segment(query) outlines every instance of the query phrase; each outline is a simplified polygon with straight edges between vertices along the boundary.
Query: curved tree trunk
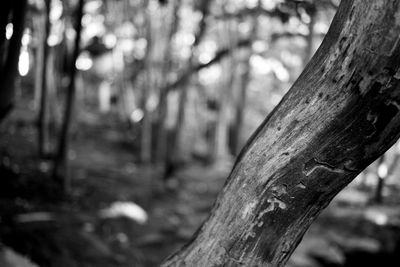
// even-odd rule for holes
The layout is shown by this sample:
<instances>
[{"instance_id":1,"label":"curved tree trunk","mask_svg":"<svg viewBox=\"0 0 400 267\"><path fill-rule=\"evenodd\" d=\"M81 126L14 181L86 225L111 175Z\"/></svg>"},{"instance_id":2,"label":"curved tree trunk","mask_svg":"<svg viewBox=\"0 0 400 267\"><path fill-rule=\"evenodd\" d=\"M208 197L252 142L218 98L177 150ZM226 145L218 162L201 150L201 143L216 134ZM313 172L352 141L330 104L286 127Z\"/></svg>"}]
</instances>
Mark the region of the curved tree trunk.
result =
<instances>
[{"instance_id":1,"label":"curved tree trunk","mask_svg":"<svg viewBox=\"0 0 400 267\"><path fill-rule=\"evenodd\" d=\"M350 182L365 168L395 143L400 134L400 2L392 0L343 0L325 40L302 74L281 102L258 129L242 151L209 218L197 232L193 240L178 252L165 261L164 266L284 266L304 234L321 210L326 207L336 194Z\"/></svg>"}]
</instances>

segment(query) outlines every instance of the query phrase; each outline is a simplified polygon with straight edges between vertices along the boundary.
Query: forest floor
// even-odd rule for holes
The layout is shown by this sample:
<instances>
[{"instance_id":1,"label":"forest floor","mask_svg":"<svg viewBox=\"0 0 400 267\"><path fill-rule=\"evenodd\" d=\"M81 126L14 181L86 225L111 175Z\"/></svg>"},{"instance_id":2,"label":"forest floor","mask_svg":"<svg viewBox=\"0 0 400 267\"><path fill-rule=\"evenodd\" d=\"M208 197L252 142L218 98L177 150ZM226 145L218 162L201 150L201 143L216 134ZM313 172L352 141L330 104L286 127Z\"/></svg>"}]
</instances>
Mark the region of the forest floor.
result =
<instances>
[{"instance_id":1,"label":"forest floor","mask_svg":"<svg viewBox=\"0 0 400 267\"><path fill-rule=\"evenodd\" d=\"M166 257L189 240L191 236L207 216L231 167L230 162L209 167L195 161L176 173L176 184L170 189L163 189L159 172L156 168L142 166L136 163L134 137L123 123L111 115L86 114L79 117L79 121L75 126L69 153L70 163L71 190L67 195L60 191L51 178L51 161L37 158L36 131L32 113L20 107L0 129L0 155L2 161L0 165L0 245L9 248L29 258L39 266L54 266L58 267L87 266L157 266ZM370 192L349 185L319 217L309 230L288 264L289 267L348 266L400 266L398 257L393 256L394 251L400 252L400 200L399 187L390 187L383 205L369 205ZM0 264L3 259L5 254L0 253ZM397 258L397 264L388 262Z\"/></svg>"}]
</instances>

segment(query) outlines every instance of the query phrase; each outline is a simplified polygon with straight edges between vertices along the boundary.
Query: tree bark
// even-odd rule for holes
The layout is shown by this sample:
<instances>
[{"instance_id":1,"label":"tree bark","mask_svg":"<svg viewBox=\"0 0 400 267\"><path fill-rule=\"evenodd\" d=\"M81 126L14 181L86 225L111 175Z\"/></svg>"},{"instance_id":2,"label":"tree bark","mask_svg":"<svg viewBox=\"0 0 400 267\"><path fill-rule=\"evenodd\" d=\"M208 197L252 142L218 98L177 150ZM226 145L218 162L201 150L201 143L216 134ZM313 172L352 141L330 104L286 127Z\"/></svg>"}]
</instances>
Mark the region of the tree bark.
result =
<instances>
[{"instance_id":1,"label":"tree bark","mask_svg":"<svg viewBox=\"0 0 400 267\"><path fill-rule=\"evenodd\" d=\"M305 232L321 211L327 206L334 196L356 177L360 172L381 155L399 138L400 129L400 2L392 0L343 0L326 37L311 61L281 102L259 127L240 154L234 167L208 219L197 232L192 240L183 248L164 262L163 266L284 266Z\"/></svg>"}]
</instances>

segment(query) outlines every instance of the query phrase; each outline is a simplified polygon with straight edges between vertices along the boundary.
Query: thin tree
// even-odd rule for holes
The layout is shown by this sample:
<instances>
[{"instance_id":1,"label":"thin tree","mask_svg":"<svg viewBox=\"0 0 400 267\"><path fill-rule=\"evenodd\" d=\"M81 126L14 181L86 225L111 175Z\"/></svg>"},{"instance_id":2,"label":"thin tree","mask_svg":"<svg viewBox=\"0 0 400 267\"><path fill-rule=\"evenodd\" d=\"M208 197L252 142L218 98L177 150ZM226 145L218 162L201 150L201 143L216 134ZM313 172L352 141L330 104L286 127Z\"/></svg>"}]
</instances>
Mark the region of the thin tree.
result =
<instances>
[{"instance_id":1,"label":"thin tree","mask_svg":"<svg viewBox=\"0 0 400 267\"><path fill-rule=\"evenodd\" d=\"M6 35L6 27L9 22L10 15L12 11L12 6L10 1L1 1L0 4L0 55L0 74L3 68L3 62L6 54L5 48L6 50L5 45L7 40Z\"/></svg>"},{"instance_id":2,"label":"thin tree","mask_svg":"<svg viewBox=\"0 0 400 267\"><path fill-rule=\"evenodd\" d=\"M400 13L400 2L387 0L343 0L325 39L306 68L280 103L256 131L240 154L208 219L200 228L190 242L164 262L163 266L284 266L309 226L334 197L364 169L394 144L400 135L400 20L396 19Z\"/></svg>"},{"instance_id":3,"label":"thin tree","mask_svg":"<svg viewBox=\"0 0 400 267\"><path fill-rule=\"evenodd\" d=\"M82 26L81 21L83 16L83 12L84 0L79 0L75 22L74 26L76 34L73 53L68 72L69 80L66 102L63 121L60 134L57 154L55 158L55 161L53 173L53 177L57 180L62 182L64 190L68 192L70 185L67 162L68 159L69 135L72 117L73 106L75 95L75 78L77 70L75 64L80 52L80 45Z\"/></svg>"},{"instance_id":4,"label":"thin tree","mask_svg":"<svg viewBox=\"0 0 400 267\"><path fill-rule=\"evenodd\" d=\"M253 48L249 47L244 49L246 49L246 53L244 57L240 63L239 69L240 73L239 88L239 94L237 102L235 109L235 115L234 130L232 144L232 151L235 156L238 155L243 145L242 140L242 135L244 120L245 109L247 97L247 91L251 76L251 72L250 59L253 53L252 49ZM251 29L249 35L249 40L254 40L257 38L258 26L258 17L256 14L251 20Z\"/></svg>"},{"instance_id":5,"label":"thin tree","mask_svg":"<svg viewBox=\"0 0 400 267\"><path fill-rule=\"evenodd\" d=\"M140 159L142 163L147 164L151 162L152 148L152 114L149 108L149 97L150 99L153 83L153 78L151 64L151 53L153 45L153 41L151 19L148 8L149 0L148 0L143 3L143 9L145 14L145 18L144 25L147 43L145 56L144 57L144 69L145 67L144 80L142 86L142 104L143 116L141 128L141 140L140 155Z\"/></svg>"},{"instance_id":6,"label":"thin tree","mask_svg":"<svg viewBox=\"0 0 400 267\"><path fill-rule=\"evenodd\" d=\"M181 5L182 0L172 0L170 4L171 13L169 17L170 21L169 26L167 37L165 39L165 43L166 41L164 56L162 70L162 86L159 93L158 118L158 129L157 138L156 157L156 161L160 164L165 164L165 161L167 149L167 143L168 135L166 127L167 112L168 108L167 95L167 90L166 86L168 83L168 79L171 67L172 67L172 44L173 38L176 33L178 29L179 23L179 16L178 12Z\"/></svg>"},{"instance_id":7,"label":"thin tree","mask_svg":"<svg viewBox=\"0 0 400 267\"><path fill-rule=\"evenodd\" d=\"M313 54L314 50L314 30L316 21L317 9L315 3L310 3L306 5L305 10L306 8L306 13L308 14L310 19L308 23L308 33L306 39L307 43L304 55L303 64L305 67L311 58Z\"/></svg>"},{"instance_id":8,"label":"thin tree","mask_svg":"<svg viewBox=\"0 0 400 267\"><path fill-rule=\"evenodd\" d=\"M11 3L8 1L4 1L0 4L1 16L0 25L3 32L0 38L0 43L1 53L7 56L1 56L0 69L0 121L5 117L12 108L14 100L15 80L17 76L19 56L21 45L21 39L23 35L26 11L27 7L27 0L16 0ZM8 43L6 52L4 47L6 42L5 35L5 26L8 22L9 16L12 16L13 33Z\"/></svg>"},{"instance_id":9,"label":"thin tree","mask_svg":"<svg viewBox=\"0 0 400 267\"><path fill-rule=\"evenodd\" d=\"M39 79L38 84L41 90L40 97L40 102L38 120L38 141L39 155L43 157L49 153L49 149L48 147L49 143L48 120L48 95L47 80L46 76L47 72L47 66L49 51L49 46L47 42L50 31L51 24L50 23L50 16L51 0L45 0L44 28L44 32L42 36L38 49L43 51L39 54L41 58L37 58L38 64L38 68L37 79Z\"/></svg>"},{"instance_id":10,"label":"thin tree","mask_svg":"<svg viewBox=\"0 0 400 267\"><path fill-rule=\"evenodd\" d=\"M214 163L218 164L222 160L229 156L228 145L229 110L232 98L232 93L236 75L237 67L237 59L236 54L230 53L230 56L223 59L221 63L222 70L223 72L220 80L221 88L217 91L219 95L218 100L217 113L214 132L211 149L211 158ZM224 43L230 50L234 50L234 43L236 43L235 37L238 33L234 31L236 22L231 20L224 21L219 21L219 30L220 42ZM227 3L225 0L224 7Z\"/></svg>"},{"instance_id":11,"label":"thin tree","mask_svg":"<svg viewBox=\"0 0 400 267\"><path fill-rule=\"evenodd\" d=\"M374 195L373 202L377 204L382 204L383 200L383 190L385 183L385 179L387 178L388 172L385 161L385 155L382 155L378 160L376 174L377 182Z\"/></svg>"},{"instance_id":12,"label":"thin tree","mask_svg":"<svg viewBox=\"0 0 400 267\"><path fill-rule=\"evenodd\" d=\"M179 96L178 105L178 109L177 120L175 128L171 138L171 144L167 148L167 155L168 155L165 159L165 167L163 175L163 179L166 181L173 175L179 162L182 160L181 155L182 146L181 145L181 139L183 134L187 97L188 99L188 90L187 85L193 72L190 72L188 75L183 77L179 82L173 86L182 88ZM202 15L201 19L199 23L198 28L194 35L194 41L190 48L191 53L188 59L184 65L185 69L189 69L195 64L193 63L195 54L194 55L195 50L202 40L204 36L207 29L207 20L210 10L210 0L205 0L195 4L199 5L198 8ZM164 89L168 91L168 87Z\"/></svg>"}]
</instances>

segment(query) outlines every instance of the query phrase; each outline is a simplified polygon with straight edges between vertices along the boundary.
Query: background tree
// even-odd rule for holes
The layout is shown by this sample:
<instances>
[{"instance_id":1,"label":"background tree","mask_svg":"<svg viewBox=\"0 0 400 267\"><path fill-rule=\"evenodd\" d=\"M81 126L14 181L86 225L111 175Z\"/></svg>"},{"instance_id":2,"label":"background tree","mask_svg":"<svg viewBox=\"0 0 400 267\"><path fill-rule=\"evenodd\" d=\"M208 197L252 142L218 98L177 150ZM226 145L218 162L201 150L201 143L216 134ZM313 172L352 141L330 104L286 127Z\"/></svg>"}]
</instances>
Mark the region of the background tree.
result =
<instances>
[{"instance_id":1,"label":"background tree","mask_svg":"<svg viewBox=\"0 0 400 267\"><path fill-rule=\"evenodd\" d=\"M0 37L0 48L2 54L7 55L5 58L1 57L2 63L0 70L0 75L1 79L0 86L0 120L2 120L11 109L14 101L15 79L17 75L19 54L21 45L21 39L23 34L25 18L27 6L27 0L19 0L13 2L5 1L1 5L1 22L2 33ZM13 33L8 43L5 34L5 26L9 21L10 16L12 17Z\"/></svg>"},{"instance_id":2,"label":"background tree","mask_svg":"<svg viewBox=\"0 0 400 267\"><path fill-rule=\"evenodd\" d=\"M40 41L41 43L38 48L38 73L37 82L39 87L41 91L40 96L40 104L38 120L38 139L39 153L42 157L49 153L49 147L48 149L49 140L48 123L49 125L48 117L49 115L47 111L48 105L48 99L47 70L47 66L49 51L48 39L50 32L51 26L50 21L50 17L51 1L47 0L45 1L44 24L44 29L39 29L39 31L43 30L44 31L41 37L42 37Z\"/></svg>"},{"instance_id":3,"label":"background tree","mask_svg":"<svg viewBox=\"0 0 400 267\"><path fill-rule=\"evenodd\" d=\"M80 52L80 46L82 25L81 21L82 21L83 14L84 0L79 0L76 13L75 23L74 27L76 35L74 44L74 48L68 72L69 76L68 92L67 95L64 116L60 136L57 153L55 159L53 174L54 178L61 181L63 185L64 190L68 192L70 188L70 178L68 174L68 168L67 164L68 156L68 148L69 150L68 141L70 128L72 116L74 99L75 97L75 86L77 69L75 64Z\"/></svg>"}]
</instances>

